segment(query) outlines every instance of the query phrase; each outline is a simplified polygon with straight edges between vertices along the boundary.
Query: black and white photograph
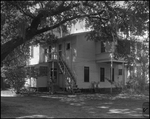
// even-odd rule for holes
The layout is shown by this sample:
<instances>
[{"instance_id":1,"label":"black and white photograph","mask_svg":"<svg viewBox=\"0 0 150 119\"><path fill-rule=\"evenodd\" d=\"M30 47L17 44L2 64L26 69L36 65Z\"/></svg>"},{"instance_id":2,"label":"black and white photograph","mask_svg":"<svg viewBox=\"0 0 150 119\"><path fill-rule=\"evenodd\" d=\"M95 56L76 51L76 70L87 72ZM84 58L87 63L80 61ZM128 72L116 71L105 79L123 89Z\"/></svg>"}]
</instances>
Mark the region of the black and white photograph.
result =
<instances>
[{"instance_id":1,"label":"black and white photograph","mask_svg":"<svg viewBox=\"0 0 150 119\"><path fill-rule=\"evenodd\" d=\"M35 1L7 1L2 0L1 3L1 118L14 118L18 119L31 118L149 118L149 0L129 1L74 1L63 0Z\"/></svg>"}]
</instances>

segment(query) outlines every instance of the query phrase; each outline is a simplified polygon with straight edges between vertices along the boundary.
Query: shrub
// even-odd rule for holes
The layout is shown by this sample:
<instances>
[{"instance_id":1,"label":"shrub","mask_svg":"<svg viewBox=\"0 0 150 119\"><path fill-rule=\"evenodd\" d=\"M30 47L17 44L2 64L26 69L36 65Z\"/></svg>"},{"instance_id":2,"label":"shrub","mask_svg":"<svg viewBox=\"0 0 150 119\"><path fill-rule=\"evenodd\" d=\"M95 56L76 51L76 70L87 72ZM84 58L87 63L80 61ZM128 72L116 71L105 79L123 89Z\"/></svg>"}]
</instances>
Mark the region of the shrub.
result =
<instances>
[{"instance_id":1,"label":"shrub","mask_svg":"<svg viewBox=\"0 0 150 119\"><path fill-rule=\"evenodd\" d=\"M11 68L7 69L7 71L5 73L6 77L7 81L6 79L7 84L9 84L11 88L12 88L17 92L19 92L22 87L24 87L25 83L25 79L26 73L24 69L22 68L16 68L10 69Z\"/></svg>"},{"instance_id":2,"label":"shrub","mask_svg":"<svg viewBox=\"0 0 150 119\"><path fill-rule=\"evenodd\" d=\"M135 77L131 77L129 81L127 82L123 92L129 93L132 94L143 94L146 92L144 91L149 91L149 83L145 82L146 81L139 76L133 76Z\"/></svg>"}]
</instances>

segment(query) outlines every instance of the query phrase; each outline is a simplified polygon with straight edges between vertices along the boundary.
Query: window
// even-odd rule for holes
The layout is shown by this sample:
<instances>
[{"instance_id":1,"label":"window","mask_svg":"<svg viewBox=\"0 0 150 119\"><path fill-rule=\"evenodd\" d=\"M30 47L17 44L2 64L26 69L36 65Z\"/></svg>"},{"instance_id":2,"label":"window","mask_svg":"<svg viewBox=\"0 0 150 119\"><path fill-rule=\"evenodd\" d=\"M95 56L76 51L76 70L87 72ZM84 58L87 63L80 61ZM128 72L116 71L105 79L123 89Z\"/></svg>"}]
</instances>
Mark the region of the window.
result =
<instances>
[{"instance_id":1,"label":"window","mask_svg":"<svg viewBox=\"0 0 150 119\"><path fill-rule=\"evenodd\" d=\"M39 71L39 73L40 71L39 76L47 76L48 72L48 67L46 66L40 66Z\"/></svg>"},{"instance_id":2,"label":"window","mask_svg":"<svg viewBox=\"0 0 150 119\"><path fill-rule=\"evenodd\" d=\"M49 46L49 53L51 53L51 46Z\"/></svg>"},{"instance_id":3,"label":"window","mask_svg":"<svg viewBox=\"0 0 150 119\"><path fill-rule=\"evenodd\" d=\"M67 43L66 48L66 50L70 50L70 43Z\"/></svg>"},{"instance_id":4,"label":"window","mask_svg":"<svg viewBox=\"0 0 150 119\"><path fill-rule=\"evenodd\" d=\"M103 82L105 81L105 69L104 68L100 68L100 81Z\"/></svg>"},{"instance_id":5,"label":"window","mask_svg":"<svg viewBox=\"0 0 150 119\"><path fill-rule=\"evenodd\" d=\"M101 42L101 53L105 52L105 49L104 42Z\"/></svg>"},{"instance_id":6,"label":"window","mask_svg":"<svg viewBox=\"0 0 150 119\"><path fill-rule=\"evenodd\" d=\"M44 53L47 54L48 53L46 48L45 50L44 48Z\"/></svg>"},{"instance_id":7,"label":"window","mask_svg":"<svg viewBox=\"0 0 150 119\"><path fill-rule=\"evenodd\" d=\"M35 68L33 67L31 67L31 75L33 78L35 73L33 72L35 72Z\"/></svg>"},{"instance_id":8,"label":"window","mask_svg":"<svg viewBox=\"0 0 150 119\"><path fill-rule=\"evenodd\" d=\"M62 50L62 46L63 45L59 44L58 49L61 50Z\"/></svg>"},{"instance_id":9,"label":"window","mask_svg":"<svg viewBox=\"0 0 150 119\"><path fill-rule=\"evenodd\" d=\"M113 67L112 74L112 81L114 81L114 69ZM110 69L110 78L111 76L111 67ZM111 78L110 79L111 81Z\"/></svg>"},{"instance_id":10,"label":"window","mask_svg":"<svg viewBox=\"0 0 150 119\"><path fill-rule=\"evenodd\" d=\"M84 67L84 82L89 82L89 67Z\"/></svg>"},{"instance_id":11,"label":"window","mask_svg":"<svg viewBox=\"0 0 150 119\"><path fill-rule=\"evenodd\" d=\"M118 75L122 75L122 69L119 69L118 71Z\"/></svg>"}]
</instances>

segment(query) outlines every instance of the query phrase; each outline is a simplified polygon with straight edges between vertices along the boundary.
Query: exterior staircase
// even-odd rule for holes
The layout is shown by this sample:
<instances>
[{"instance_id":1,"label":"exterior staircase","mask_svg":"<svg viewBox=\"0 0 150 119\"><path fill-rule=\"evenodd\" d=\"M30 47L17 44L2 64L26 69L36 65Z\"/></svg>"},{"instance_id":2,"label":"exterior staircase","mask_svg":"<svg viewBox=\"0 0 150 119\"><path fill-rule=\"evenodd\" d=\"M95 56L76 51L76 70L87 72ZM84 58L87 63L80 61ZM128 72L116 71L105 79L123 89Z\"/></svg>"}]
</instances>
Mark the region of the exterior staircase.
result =
<instances>
[{"instance_id":1,"label":"exterior staircase","mask_svg":"<svg viewBox=\"0 0 150 119\"><path fill-rule=\"evenodd\" d=\"M71 93L73 93L80 92L80 91L77 86L76 84L76 80L70 69L66 63L67 62L63 61L62 57L59 56L59 61L58 59L57 63L62 74L65 75L66 86L66 90Z\"/></svg>"}]
</instances>

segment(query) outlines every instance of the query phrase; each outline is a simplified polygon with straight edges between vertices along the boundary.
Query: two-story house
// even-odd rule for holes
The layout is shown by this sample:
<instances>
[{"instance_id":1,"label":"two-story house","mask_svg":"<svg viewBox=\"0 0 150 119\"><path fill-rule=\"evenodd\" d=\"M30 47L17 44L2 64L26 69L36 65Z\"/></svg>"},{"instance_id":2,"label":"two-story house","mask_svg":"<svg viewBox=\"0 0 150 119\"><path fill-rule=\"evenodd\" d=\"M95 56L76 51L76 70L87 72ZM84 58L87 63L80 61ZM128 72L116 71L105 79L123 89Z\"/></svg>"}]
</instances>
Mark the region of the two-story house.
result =
<instances>
[{"instance_id":1,"label":"two-story house","mask_svg":"<svg viewBox=\"0 0 150 119\"><path fill-rule=\"evenodd\" d=\"M66 36L58 39L57 42L49 44L48 48L41 47L40 45L36 47L32 48L31 48L33 55L35 61L31 60L30 62L34 62L36 64L32 65L39 70L39 74L37 79L33 79L29 81L32 87L44 88L48 87L49 83L53 82L56 85L62 89L72 87L77 87L80 89L88 89L92 88L92 83L97 81L99 89L100 88L106 88L115 87L114 83L111 84L110 81L111 80L116 83L123 82L121 83L126 84L127 72L125 65L124 66L125 61L120 59L121 60L115 60L113 57L111 60L111 53L109 50L110 46L112 46L112 43L108 43L104 46L103 42L97 41L98 42L94 41L86 40L88 39L84 36L90 32L84 32L80 33L77 33L69 35ZM111 69L111 63L112 61L113 66L112 70ZM111 76L111 70L112 74Z\"/></svg>"}]
</instances>

